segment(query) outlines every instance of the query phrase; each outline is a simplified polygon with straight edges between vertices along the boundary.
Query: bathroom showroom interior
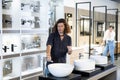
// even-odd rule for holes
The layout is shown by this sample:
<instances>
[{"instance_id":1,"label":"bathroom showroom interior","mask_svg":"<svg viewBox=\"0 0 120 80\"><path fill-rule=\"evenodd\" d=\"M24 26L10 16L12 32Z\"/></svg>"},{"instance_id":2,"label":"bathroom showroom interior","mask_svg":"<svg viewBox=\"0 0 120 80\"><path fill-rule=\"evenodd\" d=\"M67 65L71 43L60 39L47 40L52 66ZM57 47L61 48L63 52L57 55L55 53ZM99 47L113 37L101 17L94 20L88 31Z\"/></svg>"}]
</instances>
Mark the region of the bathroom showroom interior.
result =
<instances>
[{"instance_id":1,"label":"bathroom showroom interior","mask_svg":"<svg viewBox=\"0 0 120 80\"><path fill-rule=\"evenodd\" d=\"M0 80L120 80L120 0L0 0L0 56ZM46 67L47 60L46 59L46 43L50 33L52 33L52 29L56 22L60 17L66 20L70 27L71 33L67 34L71 37L72 43L72 54L66 56L66 63L56 63L50 64ZM105 56L102 55L106 45L101 45L106 31L110 26L114 26L115 37L114 40L115 44L114 53L114 58L115 62L111 64L111 57L110 52ZM47 74L46 69L49 73Z\"/></svg>"}]
</instances>

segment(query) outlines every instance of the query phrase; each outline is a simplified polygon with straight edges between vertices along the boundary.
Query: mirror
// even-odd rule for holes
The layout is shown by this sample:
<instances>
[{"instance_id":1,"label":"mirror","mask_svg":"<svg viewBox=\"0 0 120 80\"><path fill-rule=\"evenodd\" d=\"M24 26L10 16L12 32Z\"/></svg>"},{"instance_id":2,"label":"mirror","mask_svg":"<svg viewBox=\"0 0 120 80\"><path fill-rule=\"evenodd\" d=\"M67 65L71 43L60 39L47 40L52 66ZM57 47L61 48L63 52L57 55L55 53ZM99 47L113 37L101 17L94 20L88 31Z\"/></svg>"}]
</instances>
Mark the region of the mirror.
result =
<instances>
[{"instance_id":1,"label":"mirror","mask_svg":"<svg viewBox=\"0 0 120 80\"><path fill-rule=\"evenodd\" d=\"M90 35L89 28L89 20L91 19L87 18L80 18L80 35L84 35L82 36L88 35L89 36Z\"/></svg>"},{"instance_id":2,"label":"mirror","mask_svg":"<svg viewBox=\"0 0 120 80\"><path fill-rule=\"evenodd\" d=\"M97 37L103 37L105 28L105 26L104 22L97 22Z\"/></svg>"}]
</instances>

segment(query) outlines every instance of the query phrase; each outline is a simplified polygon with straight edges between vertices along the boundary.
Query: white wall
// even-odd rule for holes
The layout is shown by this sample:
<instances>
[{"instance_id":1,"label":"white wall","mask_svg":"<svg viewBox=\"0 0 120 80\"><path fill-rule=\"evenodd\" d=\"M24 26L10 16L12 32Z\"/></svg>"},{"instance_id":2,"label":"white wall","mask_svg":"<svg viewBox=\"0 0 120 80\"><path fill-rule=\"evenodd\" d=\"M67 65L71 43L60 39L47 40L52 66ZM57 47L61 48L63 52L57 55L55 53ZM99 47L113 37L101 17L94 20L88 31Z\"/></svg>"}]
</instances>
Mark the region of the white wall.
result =
<instances>
[{"instance_id":1,"label":"white wall","mask_svg":"<svg viewBox=\"0 0 120 80\"><path fill-rule=\"evenodd\" d=\"M64 18L64 5L63 0L58 0L57 3L58 1L58 6L56 8L56 20L58 20L60 18Z\"/></svg>"},{"instance_id":2,"label":"white wall","mask_svg":"<svg viewBox=\"0 0 120 80\"><path fill-rule=\"evenodd\" d=\"M108 0L64 0L64 6L73 7L75 7L75 3L78 2L91 2L93 8L93 6L104 6L105 5L109 8L117 8L118 6L119 5L115 2ZM88 5L87 7L84 3L84 5L79 8L85 9L88 9ZM104 12L104 10L98 10L99 12ZM110 12L109 10L109 13L112 13L112 11ZM113 13L114 13L114 12L113 11ZM96 10L96 11L97 11L97 10Z\"/></svg>"}]
</instances>

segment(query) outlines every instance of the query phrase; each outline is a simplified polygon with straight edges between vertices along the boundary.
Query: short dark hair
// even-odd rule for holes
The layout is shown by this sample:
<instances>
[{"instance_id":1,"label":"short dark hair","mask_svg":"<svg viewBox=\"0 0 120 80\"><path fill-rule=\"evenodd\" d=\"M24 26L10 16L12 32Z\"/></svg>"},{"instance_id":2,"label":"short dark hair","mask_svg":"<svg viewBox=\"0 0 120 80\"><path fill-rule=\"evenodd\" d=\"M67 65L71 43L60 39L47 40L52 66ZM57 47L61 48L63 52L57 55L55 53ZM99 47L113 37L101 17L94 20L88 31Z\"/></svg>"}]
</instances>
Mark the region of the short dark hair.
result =
<instances>
[{"instance_id":1,"label":"short dark hair","mask_svg":"<svg viewBox=\"0 0 120 80\"><path fill-rule=\"evenodd\" d=\"M65 27L64 33L66 33L66 34L71 32L70 26L69 25L65 19L61 18L59 19L58 19L53 28L53 32L57 32L58 30L57 31L57 26L59 23L63 23Z\"/></svg>"},{"instance_id":2,"label":"short dark hair","mask_svg":"<svg viewBox=\"0 0 120 80\"><path fill-rule=\"evenodd\" d=\"M108 27L114 29L114 27L115 26L111 25Z\"/></svg>"}]
</instances>

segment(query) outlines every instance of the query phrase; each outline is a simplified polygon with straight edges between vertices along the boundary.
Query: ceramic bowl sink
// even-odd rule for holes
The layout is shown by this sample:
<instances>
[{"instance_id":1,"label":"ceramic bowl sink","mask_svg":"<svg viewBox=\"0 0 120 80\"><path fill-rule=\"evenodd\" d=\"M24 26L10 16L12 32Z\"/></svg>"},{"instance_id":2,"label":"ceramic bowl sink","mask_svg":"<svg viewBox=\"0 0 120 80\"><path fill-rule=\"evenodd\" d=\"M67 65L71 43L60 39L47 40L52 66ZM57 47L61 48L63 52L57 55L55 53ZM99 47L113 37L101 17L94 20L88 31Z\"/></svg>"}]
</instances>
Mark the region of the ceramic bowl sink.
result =
<instances>
[{"instance_id":1,"label":"ceramic bowl sink","mask_svg":"<svg viewBox=\"0 0 120 80\"><path fill-rule=\"evenodd\" d=\"M56 77L65 77L71 74L74 68L74 66L69 64L63 63L54 63L49 65L48 64L48 68L51 74Z\"/></svg>"},{"instance_id":2,"label":"ceramic bowl sink","mask_svg":"<svg viewBox=\"0 0 120 80\"><path fill-rule=\"evenodd\" d=\"M95 63L98 64L107 64L108 62L108 58L105 56L97 55L93 55L89 57L91 58L89 59L95 60Z\"/></svg>"},{"instance_id":3,"label":"ceramic bowl sink","mask_svg":"<svg viewBox=\"0 0 120 80\"><path fill-rule=\"evenodd\" d=\"M95 68L95 61L88 59L78 59L80 60L75 60L74 62L75 70L81 71L90 70L94 70Z\"/></svg>"}]
</instances>

